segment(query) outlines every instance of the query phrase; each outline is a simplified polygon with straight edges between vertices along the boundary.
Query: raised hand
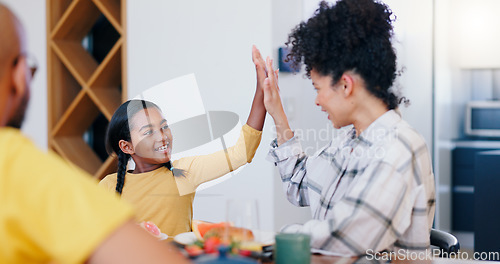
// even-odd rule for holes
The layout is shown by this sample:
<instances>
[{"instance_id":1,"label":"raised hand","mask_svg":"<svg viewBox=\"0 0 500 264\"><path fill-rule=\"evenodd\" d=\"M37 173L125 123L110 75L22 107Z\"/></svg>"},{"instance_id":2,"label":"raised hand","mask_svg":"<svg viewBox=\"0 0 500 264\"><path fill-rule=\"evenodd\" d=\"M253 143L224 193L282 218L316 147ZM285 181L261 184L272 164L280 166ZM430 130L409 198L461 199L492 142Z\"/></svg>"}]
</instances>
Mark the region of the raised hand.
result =
<instances>
[{"instance_id":1,"label":"raised hand","mask_svg":"<svg viewBox=\"0 0 500 264\"><path fill-rule=\"evenodd\" d=\"M262 91L265 78L267 78L267 73L265 61L263 59L260 52L257 47L254 44L252 47L252 60L255 66L256 70L257 85L256 89L259 91Z\"/></svg>"},{"instance_id":2,"label":"raised hand","mask_svg":"<svg viewBox=\"0 0 500 264\"><path fill-rule=\"evenodd\" d=\"M267 78L265 78L264 83L264 104L268 113L275 119L280 115L284 115L284 112L279 92L279 89L277 81L277 71L272 70L273 65L273 61L268 56L266 60L266 65L267 69L271 69L270 73L274 74L269 74Z\"/></svg>"},{"instance_id":3,"label":"raised hand","mask_svg":"<svg viewBox=\"0 0 500 264\"><path fill-rule=\"evenodd\" d=\"M268 70L268 77L264 81L264 104L267 111L274 119L278 141L278 145L280 145L288 140L293 137L293 133L289 127L288 120L285 113L282 105L281 98L279 93L278 80L278 70L274 71L273 68L273 61L267 56L266 63L266 67Z\"/></svg>"},{"instance_id":4,"label":"raised hand","mask_svg":"<svg viewBox=\"0 0 500 264\"><path fill-rule=\"evenodd\" d=\"M247 124L257 130L262 131L266 115L266 111L263 100L264 99L263 86L264 81L267 76L265 63L261 55L259 50L254 45L252 48L252 60L256 68L256 72L257 80L256 89L250 112L247 120Z\"/></svg>"}]
</instances>

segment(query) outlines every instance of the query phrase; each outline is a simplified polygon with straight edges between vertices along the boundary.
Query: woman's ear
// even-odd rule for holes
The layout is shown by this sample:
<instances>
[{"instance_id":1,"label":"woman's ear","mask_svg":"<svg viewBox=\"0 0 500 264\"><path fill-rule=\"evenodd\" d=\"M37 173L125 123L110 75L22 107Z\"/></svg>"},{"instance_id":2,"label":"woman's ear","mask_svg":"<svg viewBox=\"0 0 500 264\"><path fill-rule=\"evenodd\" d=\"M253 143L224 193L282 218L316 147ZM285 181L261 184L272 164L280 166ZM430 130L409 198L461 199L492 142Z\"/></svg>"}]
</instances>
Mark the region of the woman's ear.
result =
<instances>
[{"instance_id":1,"label":"woman's ear","mask_svg":"<svg viewBox=\"0 0 500 264\"><path fill-rule=\"evenodd\" d=\"M119 142L119 146L122 152L125 152L123 153L131 155L135 153L134 150L133 145L129 142L124 140L120 140Z\"/></svg>"},{"instance_id":2,"label":"woman's ear","mask_svg":"<svg viewBox=\"0 0 500 264\"><path fill-rule=\"evenodd\" d=\"M343 89L344 94L346 97L351 95L353 93L354 85L354 81L353 77L349 74L348 73L344 73L341 77L341 82L340 82L342 86L341 89Z\"/></svg>"}]
</instances>

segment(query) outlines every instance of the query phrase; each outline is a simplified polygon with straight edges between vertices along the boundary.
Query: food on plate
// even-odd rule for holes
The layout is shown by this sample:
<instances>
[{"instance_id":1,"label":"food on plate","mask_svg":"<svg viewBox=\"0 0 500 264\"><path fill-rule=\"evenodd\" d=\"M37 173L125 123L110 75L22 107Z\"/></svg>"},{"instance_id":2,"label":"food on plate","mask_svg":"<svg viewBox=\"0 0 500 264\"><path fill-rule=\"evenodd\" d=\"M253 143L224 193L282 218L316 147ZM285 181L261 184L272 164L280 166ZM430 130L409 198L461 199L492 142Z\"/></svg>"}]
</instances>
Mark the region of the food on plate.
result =
<instances>
[{"instance_id":1,"label":"food on plate","mask_svg":"<svg viewBox=\"0 0 500 264\"><path fill-rule=\"evenodd\" d=\"M248 229L244 228L236 227L232 226L231 223L225 222L213 223L197 220L193 220L192 224L192 228L193 232L199 240L205 240L211 237L217 237L222 243L227 244L234 242L252 241L255 239L252 231Z\"/></svg>"},{"instance_id":2,"label":"food on plate","mask_svg":"<svg viewBox=\"0 0 500 264\"><path fill-rule=\"evenodd\" d=\"M139 222L139 227L140 226L154 236L158 238L161 238L161 230L152 222L148 221L144 221L140 223Z\"/></svg>"},{"instance_id":3,"label":"food on plate","mask_svg":"<svg viewBox=\"0 0 500 264\"><path fill-rule=\"evenodd\" d=\"M192 245L188 245L184 248L189 256L191 257L195 257L205 253L205 251L202 246L195 244L190 244Z\"/></svg>"},{"instance_id":4,"label":"food on plate","mask_svg":"<svg viewBox=\"0 0 500 264\"><path fill-rule=\"evenodd\" d=\"M232 226L231 223L225 222L213 223L197 220L192 220L192 229L197 239L195 242L185 247L186 252L192 257L200 255L204 253L208 254L217 252L218 247L221 245L225 245L230 247L232 252L236 254L248 255L250 251L262 251L262 244L254 241L254 236L252 230Z\"/></svg>"},{"instance_id":5,"label":"food on plate","mask_svg":"<svg viewBox=\"0 0 500 264\"><path fill-rule=\"evenodd\" d=\"M192 230L193 232L199 240L203 240L204 234L209 230L215 227L219 227L230 226L230 224L226 222L214 223L207 222L199 220L192 220Z\"/></svg>"},{"instance_id":6,"label":"food on plate","mask_svg":"<svg viewBox=\"0 0 500 264\"><path fill-rule=\"evenodd\" d=\"M216 237L222 241L235 242L241 242L252 241L254 240L254 236L252 231L248 229L244 228L240 228L231 226L217 226L219 227L214 227L210 229L204 234L203 238L206 240L207 238Z\"/></svg>"}]
</instances>

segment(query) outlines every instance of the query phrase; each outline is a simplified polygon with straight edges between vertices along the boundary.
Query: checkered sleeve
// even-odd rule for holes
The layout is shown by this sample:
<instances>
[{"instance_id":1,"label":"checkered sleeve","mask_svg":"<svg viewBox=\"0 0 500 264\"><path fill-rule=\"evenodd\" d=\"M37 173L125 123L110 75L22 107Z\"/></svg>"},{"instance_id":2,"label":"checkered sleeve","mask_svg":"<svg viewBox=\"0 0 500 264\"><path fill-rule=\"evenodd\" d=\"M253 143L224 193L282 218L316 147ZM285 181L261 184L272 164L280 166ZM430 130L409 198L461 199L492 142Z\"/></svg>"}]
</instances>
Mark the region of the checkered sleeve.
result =
<instances>
[{"instance_id":1,"label":"checkered sleeve","mask_svg":"<svg viewBox=\"0 0 500 264\"><path fill-rule=\"evenodd\" d=\"M326 202L321 204L330 212L328 218L323 220L313 219L302 225L296 225L285 226L281 231L286 232L294 232L307 233L311 235L311 244L312 248L349 256L366 254L369 249L375 252L389 249L409 226L412 208L415 197L409 189L407 175L402 173L388 163L382 162L374 162L358 175L346 195L333 206Z\"/></svg>"},{"instance_id":2,"label":"checkered sleeve","mask_svg":"<svg viewBox=\"0 0 500 264\"><path fill-rule=\"evenodd\" d=\"M266 159L274 163L278 168L281 179L283 184L283 188L288 200L293 204L297 206L309 206L309 199L306 174L307 174L306 165L307 157L303 151L299 140L295 137L291 138L291 139L279 146L278 147L276 138L271 144L271 148Z\"/></svg>"}]
</instances>

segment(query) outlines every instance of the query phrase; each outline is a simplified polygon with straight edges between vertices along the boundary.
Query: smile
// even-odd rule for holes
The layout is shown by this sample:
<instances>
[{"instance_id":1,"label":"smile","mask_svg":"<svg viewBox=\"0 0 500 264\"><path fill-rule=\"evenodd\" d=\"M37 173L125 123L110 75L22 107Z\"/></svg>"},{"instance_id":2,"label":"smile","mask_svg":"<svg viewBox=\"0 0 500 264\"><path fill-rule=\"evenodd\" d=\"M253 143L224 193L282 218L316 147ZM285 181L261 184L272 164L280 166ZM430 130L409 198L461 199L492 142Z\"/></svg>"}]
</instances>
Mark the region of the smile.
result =
<instances>
[{"instance_id":1,"label":"smile","mask_svg":"<svg viewBox=\"0 0 500 264\"><path fill-rule=\"evenodd\" d=\"M157 148L155 148L155 151L158 151L163 152L168 150L169 148L168 149L169 144L168 143L165 145L161 146Z\"/></svg>"}]
</instances>

